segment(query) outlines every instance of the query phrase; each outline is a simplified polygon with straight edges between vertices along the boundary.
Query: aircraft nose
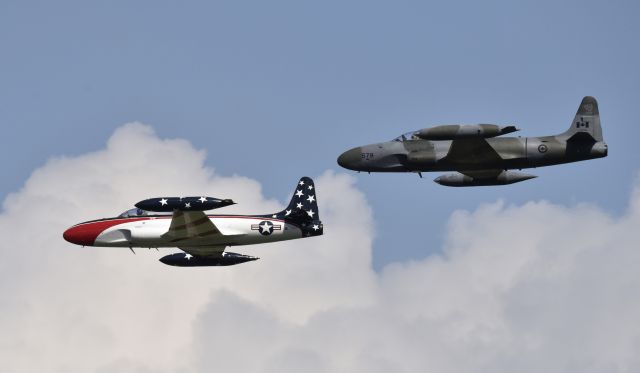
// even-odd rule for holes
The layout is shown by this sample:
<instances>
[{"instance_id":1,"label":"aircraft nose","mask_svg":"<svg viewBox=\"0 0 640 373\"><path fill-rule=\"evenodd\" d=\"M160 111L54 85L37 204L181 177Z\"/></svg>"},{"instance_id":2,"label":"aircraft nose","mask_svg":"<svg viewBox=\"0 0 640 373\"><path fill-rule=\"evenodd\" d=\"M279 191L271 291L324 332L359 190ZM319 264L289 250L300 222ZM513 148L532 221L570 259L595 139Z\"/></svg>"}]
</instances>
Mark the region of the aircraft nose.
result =
<instances>
[{"instance_id":1,"label":"aircraft nose","mask_svg":"<svg viewBox=\"0 0 640 373\"><path fill-rule=\"evenodd\" d=\"M355 170L357 166L360 162L362 157L362 152L360 147L356 147L347 151L343 153L338 157L337 162L341 167L353 170Z\"/></svg>"},{"instance_id":2,"label":"aircraft nose","mask_svg":"<svg viewBox=\"0 0 640 373\"><path fill-rule=\"evenodd\" d=\"M93 224L80 224L72 227L66 230L63 234L63 238L67 241L74 244L85 246L93 246L98 235L102 232L102 228L97 226Z\"/></svg>"}]
</instances>

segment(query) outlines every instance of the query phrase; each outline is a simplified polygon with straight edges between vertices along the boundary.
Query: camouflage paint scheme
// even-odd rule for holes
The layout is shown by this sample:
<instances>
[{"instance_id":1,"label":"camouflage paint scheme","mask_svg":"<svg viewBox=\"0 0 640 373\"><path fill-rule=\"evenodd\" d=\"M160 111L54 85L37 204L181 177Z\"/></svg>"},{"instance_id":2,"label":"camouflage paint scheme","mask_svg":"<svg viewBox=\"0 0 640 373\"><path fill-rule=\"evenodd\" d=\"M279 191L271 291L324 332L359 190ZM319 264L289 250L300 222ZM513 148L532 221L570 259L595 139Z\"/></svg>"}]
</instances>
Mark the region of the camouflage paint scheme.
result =
<instances>
[{"instance_id":1,"label":"camouflage paint scheme","mask_svg":"<svg viewBox=\"0 0 640 373\"><path fill-rule=\"evenodd\" d=\"M455 186L502 185L529 179L536 176L507 170L540 167L606 157L608 150L603 140L597 102L595 98L587 96L582 101L570 128L563 133L555 136L535 137L496 137L518 130L513 126L502 127L492 124L460 125L447 125L428 128L408 133L388 142L360 146L344 152L338 159L338 165L351 170L369 172L401 172L458 171L458 173L441 176L433 180L443 185Z\"/></svg>"}]
</instances>

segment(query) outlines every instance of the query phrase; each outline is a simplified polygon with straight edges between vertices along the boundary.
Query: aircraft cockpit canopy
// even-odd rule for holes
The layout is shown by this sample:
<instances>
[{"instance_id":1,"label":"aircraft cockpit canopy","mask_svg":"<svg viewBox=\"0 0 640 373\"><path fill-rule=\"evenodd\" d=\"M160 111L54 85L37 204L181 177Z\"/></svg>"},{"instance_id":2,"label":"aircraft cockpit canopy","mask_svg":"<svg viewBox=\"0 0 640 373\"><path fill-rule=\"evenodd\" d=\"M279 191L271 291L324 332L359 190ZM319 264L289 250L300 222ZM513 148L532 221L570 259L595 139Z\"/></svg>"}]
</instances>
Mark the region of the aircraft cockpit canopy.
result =
<instances>
[{"instance_id":1,"label":"aircraft cockpit canopy","mask_svg":"<svg viewBox=\"0 0 640 373\"><path fill-rule=\"evenodd\" d=\"M120 218L134 218L140 216L147 216L152 215L156 216L161 215L171 215L174 213L172 212L163 212L149 211L137 208L129 210L128 210L117 216Z\"/></svg>"},{"instance_id":2,"label":"aircraft cockpit canopy","mask_svg":"<svg viewBox=\"0 0 640 373\"><path fill-rule=\"evenodd\" d=\"M118 214L118 218L137 217L147 216L152 215L156 216L161 215L172 215L172 212L157 212L149 211L138 208L134 208L124 212L119 215Z\"/></svg>"},{"instance_id":3,"label":"aircraft cockpit canopy","mask_svg":"<svg viewBox=\"0 0 640 373\"><path fill-rule=\"evenodd\" d=\"M392 140L401 142L411 140L419 140L420 138L416 136L416 133L419 131L410 131L399 136Z\"/></svg>"},{"instance_id":4,"label":"aircraft cockpit canopy","mask_svg":"<svg viewBox=\"0 0 640 373\"><path fill-rule=\"evenodd\" d=\"M120 218L132 217L145 216L152 214L148 211L137 208L133 208L124 212L117 216Z\"/></svg>"}]
</instances>

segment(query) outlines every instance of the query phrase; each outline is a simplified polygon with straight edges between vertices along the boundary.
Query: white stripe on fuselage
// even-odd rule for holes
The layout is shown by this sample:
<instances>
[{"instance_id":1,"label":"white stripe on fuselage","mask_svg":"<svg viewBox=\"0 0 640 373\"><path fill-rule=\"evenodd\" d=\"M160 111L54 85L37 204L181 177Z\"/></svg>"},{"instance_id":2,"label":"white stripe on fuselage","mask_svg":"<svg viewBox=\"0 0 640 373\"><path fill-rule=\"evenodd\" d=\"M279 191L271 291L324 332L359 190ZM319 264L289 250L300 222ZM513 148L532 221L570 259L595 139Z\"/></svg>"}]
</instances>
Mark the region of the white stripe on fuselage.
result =
<instances>
[{"instance_id":1,"label":"white stripe on fuselage","mask_svg":"<svg viewBox=\"0 0 640 373\"><path fill-rule=\"evenodd\" d=\"M210 246L223 246L246 245L272 242L302 238L302 231L296 226L279 219L263 218L248 216L208 216L222 234L209 237L205 239L201 238L173 242L160 237L168 231L171 223L171 217L152 217L142 220L126 222L110 227L98 235L93 246L120 247L169 247ZM270 235L263 235L260 229L255 229L255 225L258 225L265 221L269 221L275 226L279 226L279 229L273 229Z\"/></svg>"}]
</instances>

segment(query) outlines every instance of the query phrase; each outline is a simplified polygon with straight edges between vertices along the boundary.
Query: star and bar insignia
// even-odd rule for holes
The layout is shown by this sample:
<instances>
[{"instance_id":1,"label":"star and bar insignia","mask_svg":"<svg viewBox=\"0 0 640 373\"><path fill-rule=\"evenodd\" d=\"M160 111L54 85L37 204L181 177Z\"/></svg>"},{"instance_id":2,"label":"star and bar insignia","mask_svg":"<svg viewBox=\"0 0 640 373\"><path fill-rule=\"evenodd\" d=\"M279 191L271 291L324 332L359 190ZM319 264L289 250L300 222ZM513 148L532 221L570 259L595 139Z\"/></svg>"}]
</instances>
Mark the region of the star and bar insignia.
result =
<instances>
[{"instance_id":1,"label":"star and bar insignia","mask_svg":"<svg viewBox=\"0 0 640 373\"><path fill-rule=\"evenodd\" d=\"M252 224L251 226L251 230L258 230L261 234L266 236L271 235L274 231L283 229L281 228L283 227L279 224L274 224L270 221L263 221L258 224Z\"/></svg>"}]
</instances>

